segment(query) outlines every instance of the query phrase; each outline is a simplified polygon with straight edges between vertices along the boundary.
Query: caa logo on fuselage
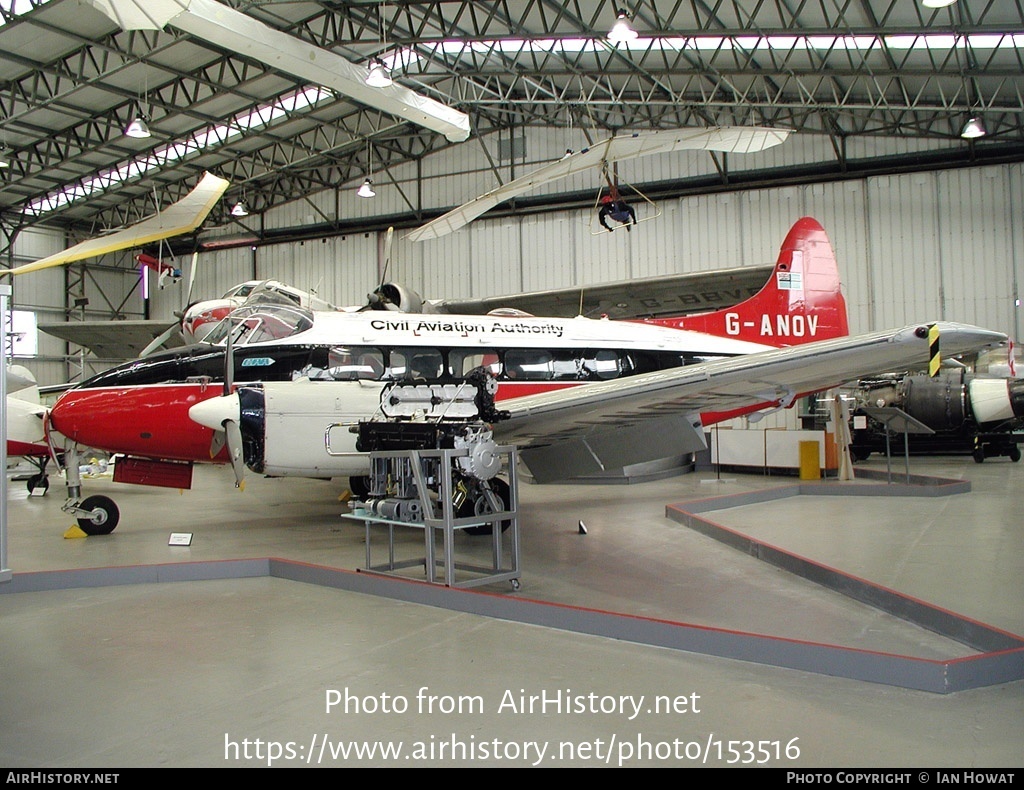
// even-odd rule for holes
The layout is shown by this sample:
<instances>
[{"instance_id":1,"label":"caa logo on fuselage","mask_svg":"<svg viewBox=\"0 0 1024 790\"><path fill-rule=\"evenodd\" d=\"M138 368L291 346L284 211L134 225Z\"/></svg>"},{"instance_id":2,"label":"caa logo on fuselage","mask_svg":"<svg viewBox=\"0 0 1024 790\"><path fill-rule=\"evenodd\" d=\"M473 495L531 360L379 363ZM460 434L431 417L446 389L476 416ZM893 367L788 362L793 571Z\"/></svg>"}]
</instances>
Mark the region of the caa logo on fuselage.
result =
<instances>
[{"instance_id":1,"label":"caa logo on fuselage","mask_svg":"<svg viewBox=\"0 0 1024 790\"><path fill-rule=\"evenodd\" d=\"M725 330L727 335L736 336L752 330L757 332L760 337L815 337L818 325L818 316L797 314L793 315L785 314L774 315L762 314L759 320L742 320L739 313L727 312L725 316Z\"/></svg>"}]
</instances>

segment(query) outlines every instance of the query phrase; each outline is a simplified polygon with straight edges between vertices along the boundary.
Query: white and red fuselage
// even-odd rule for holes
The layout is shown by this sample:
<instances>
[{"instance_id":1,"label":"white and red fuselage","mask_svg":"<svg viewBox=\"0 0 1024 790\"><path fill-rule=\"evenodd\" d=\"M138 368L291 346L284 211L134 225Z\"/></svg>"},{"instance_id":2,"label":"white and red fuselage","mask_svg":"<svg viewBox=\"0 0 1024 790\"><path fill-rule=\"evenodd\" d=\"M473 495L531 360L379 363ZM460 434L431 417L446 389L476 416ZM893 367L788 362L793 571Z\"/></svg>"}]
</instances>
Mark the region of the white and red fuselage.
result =
<instances>
[{"instance_id":1,"label":"white and red fuselage","mask_svg":"<svg viewBox=\"0 0 1024 790\"><path fill-rule=\"evenodd\" d=\"M355 452L355 437L347 427L372 416L378 409L382 390L390 381L458 382L472 369L484 365L498 377L498 401L699 362L848 335L846 312L833 253L825 233L815 221L805 217L791 229L769 281L757 295L729 309L687 317L639 321L545 318L523 315L444 315L372 310L344 312L312 311L298 306L270 305L245 308L232 314L234 385L261 382L265 404L259 418L260 472L272 475L340 476L366 473L366 455ZM220 345L200 344L173 353L139 359L106 372L65 393L51 409L49 428L77 444L131 457L182 462L227 461L224 449L210 459L213 431L190 418L189 410L200 402L224 394L225 338L230 325L225 321L210 338ZM703 414L705 425L735 414Z\"/></svg>"}]
</instances>

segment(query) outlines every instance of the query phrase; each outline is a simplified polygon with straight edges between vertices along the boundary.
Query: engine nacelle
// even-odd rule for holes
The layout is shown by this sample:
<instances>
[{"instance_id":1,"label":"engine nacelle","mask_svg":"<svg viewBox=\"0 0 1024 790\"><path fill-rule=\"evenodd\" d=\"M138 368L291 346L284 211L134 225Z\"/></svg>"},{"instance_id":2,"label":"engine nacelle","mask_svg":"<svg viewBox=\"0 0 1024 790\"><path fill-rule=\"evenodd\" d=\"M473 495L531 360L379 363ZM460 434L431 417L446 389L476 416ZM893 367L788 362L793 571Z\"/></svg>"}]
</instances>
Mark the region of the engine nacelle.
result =
<instances>
[{"instance_id":1,"label":"engine nacelle","mask_svg":"<svg viewBox=\"0 0 1024 790\"><path fill-rule=\"evenodd\" d=\"M355 449L355 436L350 429L376 410L380 395L379 382L325 382L302 380L294 382L264 382L261 386L241 387L237 390L242 411L240 425L244 446L244 462L253 471L271 476L300 476L319 478L365 475L369 470L368 457Z\"/></svg>"},{"instance_id":2,"label":"engine nacelle","mask_svg":"<svg viewBox=\"0 0 1024 790\"><path fill-rule=\"evenodd\" d=\"M1018 379L975 378L969 382L967 389L972 412L975 420L980 425L985 425L1004 422L1024 417L1024 380Z\"/></svg>"},{"instance_id":3,"label":"engine nacelle","mask_svg":"<svg viewBox=\"0 0 1024 790\"><path fill-rule=\"evenodd\" d=\"M397 283L384 283L368 296L368 304L372 309L387 310L405 313L435 313L436 311L432 304L426 301L416 292Z\"/></svg>"}]
</instances>

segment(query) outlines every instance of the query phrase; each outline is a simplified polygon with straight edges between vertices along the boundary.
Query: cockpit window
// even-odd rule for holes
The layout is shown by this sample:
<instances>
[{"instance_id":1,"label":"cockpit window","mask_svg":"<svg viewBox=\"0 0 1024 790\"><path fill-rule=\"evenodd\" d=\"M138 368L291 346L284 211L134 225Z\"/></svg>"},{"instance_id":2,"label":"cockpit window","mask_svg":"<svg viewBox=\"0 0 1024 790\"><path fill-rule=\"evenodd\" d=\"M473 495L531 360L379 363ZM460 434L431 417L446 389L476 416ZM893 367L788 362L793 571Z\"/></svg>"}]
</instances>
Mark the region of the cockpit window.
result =
<instances>
[{"instance_id":1,"label":"cockpit window","mask_svg":"<svg viewBox=\"0 0 1024 790\"><path fill-rule=\"evenodd\" d=\"M313 324L313 315L311 311L294 306L271 304L261 304L237 309L219 323L207 338L207 342L214 345L224 345L229 331L231 332L233 346L243 346L279 340L297 335L311 328Z\"/></svg>"},{"instance_id":2,"label":"cockpit window","mask_svg":"<svg viewBox=\"0 0 1024 790\"><path fill-rule=\"evenodd\" d=\"M223 298L229 298L235 296L244 298L248 296L253 289L254 285L246 283L247 284L242 284L231 289L225 293Z\"/></svg>"}]
</instances>

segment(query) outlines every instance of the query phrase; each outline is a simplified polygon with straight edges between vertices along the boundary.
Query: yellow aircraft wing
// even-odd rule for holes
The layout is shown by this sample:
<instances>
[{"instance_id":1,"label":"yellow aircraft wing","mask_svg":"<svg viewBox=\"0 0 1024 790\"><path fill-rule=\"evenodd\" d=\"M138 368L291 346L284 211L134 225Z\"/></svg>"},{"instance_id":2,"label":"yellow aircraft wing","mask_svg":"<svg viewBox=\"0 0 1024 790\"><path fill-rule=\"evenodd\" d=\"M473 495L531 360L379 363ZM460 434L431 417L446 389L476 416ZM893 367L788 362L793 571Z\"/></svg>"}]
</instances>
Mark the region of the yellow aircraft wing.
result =
<instances>
[{"instance_id":1,"label":"yellow aircraft wing","mask_svg":"<svg viewBox=\"0 0 1024 790\"><path fill-rule=\"evenodd\" d=\"M182 199L155 215L134 225L111 234L83 241L61 252L1 273L17 275L63 265L112 252L142 246L152 242L185 234L198 228L229 186L229 182L207 172L196 187Z\"/></svg>"}]
</instances>

